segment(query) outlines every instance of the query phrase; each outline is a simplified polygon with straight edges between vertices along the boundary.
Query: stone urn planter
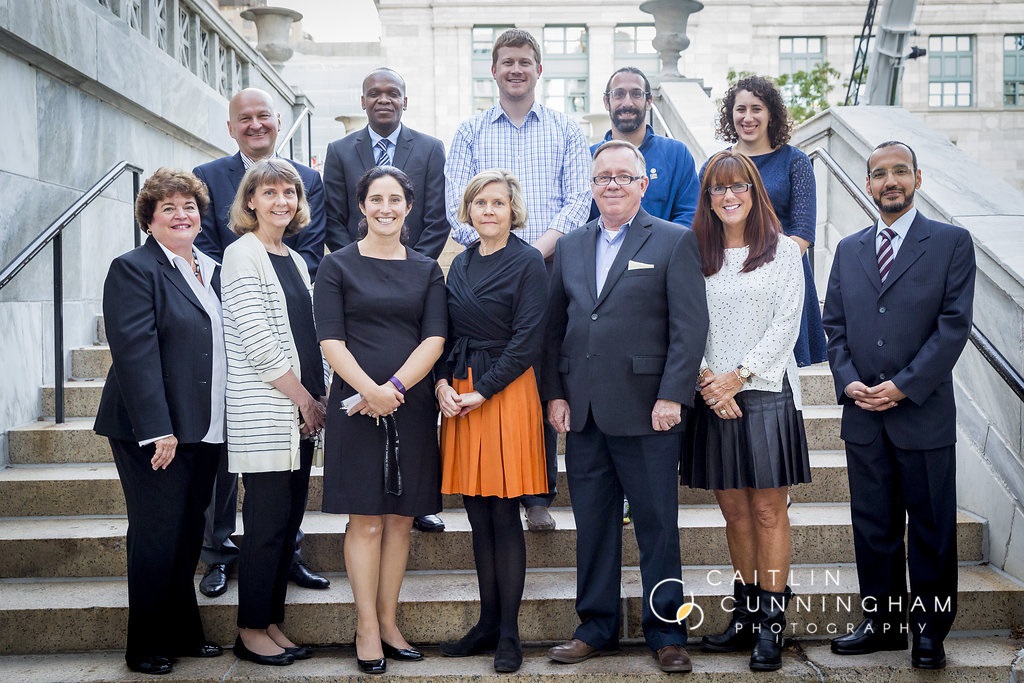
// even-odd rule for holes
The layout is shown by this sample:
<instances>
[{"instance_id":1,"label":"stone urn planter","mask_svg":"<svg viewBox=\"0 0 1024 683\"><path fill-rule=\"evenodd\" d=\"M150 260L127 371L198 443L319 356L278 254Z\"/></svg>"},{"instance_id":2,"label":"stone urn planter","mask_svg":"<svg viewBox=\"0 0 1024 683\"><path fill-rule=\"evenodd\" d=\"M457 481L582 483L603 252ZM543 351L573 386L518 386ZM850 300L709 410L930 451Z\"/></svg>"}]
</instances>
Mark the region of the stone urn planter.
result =
<instances>
[{"instance_id":1,"label":"stone urn planter","mask_svg":"<svg viewBox=\"0 0 1024 683\"><path fill-rule=\"evenodd\" d=\"M270 63L276 67L282 66L284 62L291 58L294 52L290 45L290 33L292 24L302 19L303 15L297 11L286 8L276 7L254 7L245 10L240 13L241 18L252 21L256 24L258 40L256 48Z\"/></svg>"},{"instance_id":2,"label":"stone urn planter","mask_svg":"<svg viewBox=\"0 0 1024 683\"><path fill-rule=\"evenodd\" d=\"M639 5L639 10L653 15L656 33L652 42L654 47L659 53L663 65L658 80L680 80L685 77L679 72L678 63L682 53L691 43L686 34L688 20L690 15L704 9L704 4L696 0L647 0Z\"/></svg>"}]
</instances>

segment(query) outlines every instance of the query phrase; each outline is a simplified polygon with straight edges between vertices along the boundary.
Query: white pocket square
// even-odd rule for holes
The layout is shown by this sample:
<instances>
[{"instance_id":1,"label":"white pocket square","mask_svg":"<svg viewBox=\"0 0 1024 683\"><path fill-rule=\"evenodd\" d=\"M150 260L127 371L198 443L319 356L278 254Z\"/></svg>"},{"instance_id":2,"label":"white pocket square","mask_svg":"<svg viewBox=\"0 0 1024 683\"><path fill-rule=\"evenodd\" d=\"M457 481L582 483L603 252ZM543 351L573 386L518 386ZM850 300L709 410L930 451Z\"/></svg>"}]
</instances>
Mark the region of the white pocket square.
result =
<instances>
[{"instance_id":1,"label":"white pocket square","mask_svg":"<svg viewBox=\"0 0 1024 683\"><path fill-rule=\"evenodd\" d=\"M630 260L628 264L627 270L652 269L656 266L653 264Z\"/></svg>"}]
</instances>

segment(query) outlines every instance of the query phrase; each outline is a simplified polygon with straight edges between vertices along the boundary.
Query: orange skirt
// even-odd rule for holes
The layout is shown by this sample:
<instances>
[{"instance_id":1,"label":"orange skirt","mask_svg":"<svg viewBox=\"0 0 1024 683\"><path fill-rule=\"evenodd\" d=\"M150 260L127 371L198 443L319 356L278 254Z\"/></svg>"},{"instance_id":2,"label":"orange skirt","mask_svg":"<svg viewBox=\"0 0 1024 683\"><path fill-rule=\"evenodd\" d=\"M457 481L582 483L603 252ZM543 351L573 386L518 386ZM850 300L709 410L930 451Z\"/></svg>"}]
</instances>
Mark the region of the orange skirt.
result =
<instances>
[{"instance_id":1,"label":"orange skirt","mask_svg":"<svg viewBox=\"0 0 1024 683\"><path fill-rule=\"evenodd\" d=\"M464 417L442 418L441 430L442 472L442 493L511 498L548 492L543 431L543 415L533 368L528 368L520 377ZM467 379L454 379L452 386L459 394L473 391L471 367Z\"/></svg>"}]
</instances>

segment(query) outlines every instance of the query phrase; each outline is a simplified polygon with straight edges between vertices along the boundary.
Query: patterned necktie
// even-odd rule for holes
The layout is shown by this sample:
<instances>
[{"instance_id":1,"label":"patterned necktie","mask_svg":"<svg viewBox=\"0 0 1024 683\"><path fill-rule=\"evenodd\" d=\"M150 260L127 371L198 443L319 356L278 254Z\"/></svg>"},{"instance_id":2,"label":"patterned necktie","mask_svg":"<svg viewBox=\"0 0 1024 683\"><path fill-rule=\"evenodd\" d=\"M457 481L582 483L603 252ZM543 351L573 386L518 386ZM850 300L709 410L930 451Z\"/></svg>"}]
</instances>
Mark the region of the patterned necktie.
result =
<instances>
[{"instance_id":1,"label":"patterned necktie","mask_svg":"<svg viewBox=\"0 0 1024 683\"><path fill-rule=\"evenodd\" d=\"M389 152L389 142L386 138L382 138L375 146L377 149L376 165L381 166L390 165L391 162Z\"/></svg>"},{"instance_id":2,"label":"patterned necktie","mask_svg":"<svg viewBox=\"0 0 1024 683\"><path fill-rule=\"evenodd\" d=\"M877 260L881 282L884 284L893 262L894 258L894 253L891 240L896 234L892 229L887 227L881 231L881 243L878 250L877 256Z\"/></svg>"}]
</instances>

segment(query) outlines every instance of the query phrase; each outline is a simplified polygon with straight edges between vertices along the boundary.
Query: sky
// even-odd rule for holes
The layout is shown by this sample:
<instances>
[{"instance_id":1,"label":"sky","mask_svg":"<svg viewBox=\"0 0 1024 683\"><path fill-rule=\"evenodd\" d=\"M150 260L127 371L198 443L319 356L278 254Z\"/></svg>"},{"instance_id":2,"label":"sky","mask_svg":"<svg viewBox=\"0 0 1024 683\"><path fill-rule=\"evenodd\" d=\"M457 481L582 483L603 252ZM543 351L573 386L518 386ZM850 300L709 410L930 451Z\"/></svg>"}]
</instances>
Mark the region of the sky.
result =
<instances>
[{"instance_id":1,"label":"sky","mask_svg":"<svg viewBox=\"0 0 1024 683\"><path fill-rule=\"evenodd\" d=\"M272 5L296 10L303 14L303 30L319 42L353 42L353 36L363 36L365 42L377 42L380 36L380 27L376 9L373 0L273 0Z\"/></svg>"}]
</instances>

